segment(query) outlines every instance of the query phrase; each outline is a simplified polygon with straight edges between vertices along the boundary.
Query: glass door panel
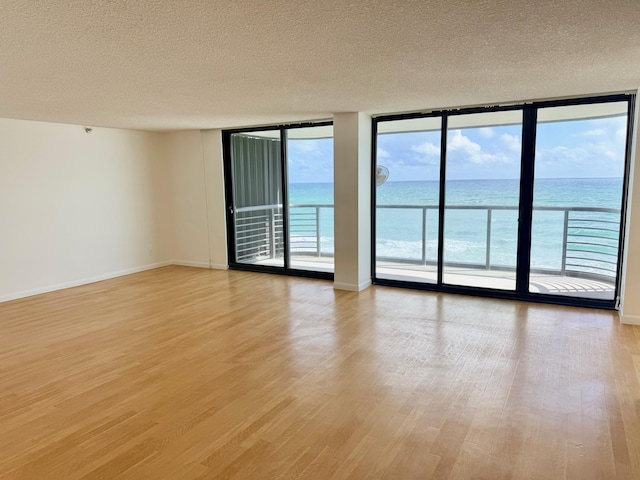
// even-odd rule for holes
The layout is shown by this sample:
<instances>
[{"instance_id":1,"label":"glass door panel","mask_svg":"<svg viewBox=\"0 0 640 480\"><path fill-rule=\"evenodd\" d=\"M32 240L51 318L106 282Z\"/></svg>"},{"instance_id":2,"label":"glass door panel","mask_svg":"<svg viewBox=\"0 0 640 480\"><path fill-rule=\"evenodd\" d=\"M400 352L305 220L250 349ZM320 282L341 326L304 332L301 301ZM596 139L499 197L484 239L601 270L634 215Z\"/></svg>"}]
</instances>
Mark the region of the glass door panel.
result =
<instances>
[{"instance_id":1,"label":"glass door panel","mask_svg":"<svg viewBox=\"0 0 640 480\"><path fill-rule=\"evenodd\" d=\"M376 210L375 269L377 278L425 283L437 283L440 171L441 121L440 116L415 119L399 120L378 123L376 162Z\"/></svg>"},{"instance_id":2,"label":"glass door panel","mask_svg":"<svg viewBox=\"0 0 640 480\"><path fill-rule=\"evenodd\" d=\"M621 210L624 182L627 127L627 101L584 105L539 108L537 124L529 292L536 293L609 300L614 300L616 288L619 249Z\"/></svg>"},{"instance_id":3,"label":"glass door panel","mask_svg":"<svg viewBox=\"0 0 640 480\"><path fill-rule=\"evenodd\" d=\"M517 251L522 127L522 110L514 110L450 116L448 120L444 219L443 283L447 284L506 290L516 290L516 255Z\"/></svg>"},{"instance_id":4,"label":"glass door panel","mask_svg":"<svg viewBox=\"0 0 640 480\"><path fill-rule=\"evenodd\" d=\"M333 158L333 125L287 129L287 155L289 226L288 230L289 240L290 268L311 271L330 272L334 271Z\"/></svg>"},{"instance_id":5,"label":"glass door panel","mask_svg":"<svg viewBox=\"0 0 640 480\"><path fill-rule=\"evenodd\" d=\"M233 198L233 226L235 234L235 262L240 263L267 266L284 267L283 202L281 141L280 130L233 133L230 140Z\"/></svg>"}]
</instances>

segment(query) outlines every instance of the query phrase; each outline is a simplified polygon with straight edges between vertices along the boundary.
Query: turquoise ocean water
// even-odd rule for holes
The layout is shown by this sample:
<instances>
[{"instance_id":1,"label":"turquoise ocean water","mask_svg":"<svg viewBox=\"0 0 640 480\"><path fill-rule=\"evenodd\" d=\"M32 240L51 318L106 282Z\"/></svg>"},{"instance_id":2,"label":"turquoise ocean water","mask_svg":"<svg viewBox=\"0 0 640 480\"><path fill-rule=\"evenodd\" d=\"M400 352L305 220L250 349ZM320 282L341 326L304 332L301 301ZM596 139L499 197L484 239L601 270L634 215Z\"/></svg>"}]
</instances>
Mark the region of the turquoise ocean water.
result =
<instances>
[{"instance_id":1,"label":"turquoise ocean water","mask_svg":"<svg viewBox=\"0 0 640 480\"><path fill-rule=\"evenodd\" d=\"M415 207L430 206L426 211L426 257L428 261L436 261L438 232L437 209L439 190L438 182L389 182L377 187L376 248L378 257L420 260L422 255L422 225L424 212L422 208L383 208L389 205L399 205ZM596 179L537 179L534 188L534 210L531 261L532 268L559 268L562 256L563 211L536 211L535 207L588 207L620 209L623 184L622 178L600 178ZM457 180L446 183L446 206L484 206L514 207L510 209L495 209L491 213L490 265L516 267L517 209L519 198L519 180ZM487 228L487 209L464 209L446 208L445 213L445 260L483 264L486 260ZM333 185L324 183L306 183L289 185L290 204L333 204ZM333 251L333 209L321 209L321 225L322 251L328 253ZM619 222L619 213L581 213L571 213L575 218L596 219ZM616 243L617 234L610 233L612 246Z\"/></svg>"}]
</instances>

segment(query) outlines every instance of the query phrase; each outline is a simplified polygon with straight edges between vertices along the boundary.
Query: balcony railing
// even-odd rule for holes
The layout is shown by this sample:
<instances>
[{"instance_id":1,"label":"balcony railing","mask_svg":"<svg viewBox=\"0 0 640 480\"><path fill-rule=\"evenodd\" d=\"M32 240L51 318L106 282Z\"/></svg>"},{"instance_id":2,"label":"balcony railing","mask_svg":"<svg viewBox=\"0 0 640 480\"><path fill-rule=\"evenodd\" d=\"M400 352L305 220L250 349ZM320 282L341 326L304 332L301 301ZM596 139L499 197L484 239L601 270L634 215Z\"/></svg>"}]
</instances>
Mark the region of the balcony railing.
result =
<instances>
[{"instance_id":1,"label":"balcony railing","mask_svg":"<svg viewBox=\"0 0 640 480\"><path fill-rule=\"evenodd\" d=\"M236 210L235 219L236 247L236 257L238 262L249 263L267 258L274 258L281 255L283 251L283 220L282 205L263 205L259 206L240 208Z\"/></svg>"},{"instance_id":2,"label":"balcony railing","mask_svg":"<svg viewBox=\"0 0 640 480\"><path fill-rule=\"evenodd\" d=\"M554 221L561 233L552 239L554 245L561 245L561 257L558 266L536 266L536 254L532 253L532 272L597 278L611 281L615 280L617 267L620 209L584 207L534 207L534 243L536 238L536 215L545 212L557 215L558 219ZM244 262L258 261L283 255L283 210L281 204L236 209L236 252L238 260ZM331 237L333 232L332 217L333 204L296 204L289 207L289 247L291 256L333 256L333 242L322 241L324 231ZM495 234L493 223L496 212L511 211L516 218L518 209L514 206L494 206L457 205L445 207L445 212L462 211L484 212L486 238L484 240L484 258L480 261L468 261L444 262L448 265L490 270L515 270L515 264L502 264L492 261L492 238ZM414 258L386 253L378 248L378 260L409 264L436 265L435 259L429 258L427 221L438 216L438 205L377 205L378 212L398 210L413 211L418 214L420 231L420 254Z\"/></svg>"}]
</instances>

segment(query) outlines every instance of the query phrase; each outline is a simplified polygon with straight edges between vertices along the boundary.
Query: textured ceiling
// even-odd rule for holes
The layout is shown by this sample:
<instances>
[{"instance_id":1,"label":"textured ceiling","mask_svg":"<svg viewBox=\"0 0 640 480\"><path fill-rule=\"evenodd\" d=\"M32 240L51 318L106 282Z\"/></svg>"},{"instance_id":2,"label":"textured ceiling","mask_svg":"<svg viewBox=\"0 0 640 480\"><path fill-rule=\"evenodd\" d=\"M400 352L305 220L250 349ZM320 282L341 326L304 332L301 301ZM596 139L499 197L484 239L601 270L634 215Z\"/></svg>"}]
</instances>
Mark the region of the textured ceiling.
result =
<instances>
[{"instance_id":1,"label":"textured ceiling","mask_svg":"<svg viewBox=\"0 0 640 480\"><path fill-rule=\"evenodd\" d=\"M152 130L228 127L331 117L333 112L361 111L373 114L632 90L640 86L640 0L467 0L288 0L219 1L191 0L88 0L22 1L0 0L0 117Z\"/></svg>"}]
</instances>

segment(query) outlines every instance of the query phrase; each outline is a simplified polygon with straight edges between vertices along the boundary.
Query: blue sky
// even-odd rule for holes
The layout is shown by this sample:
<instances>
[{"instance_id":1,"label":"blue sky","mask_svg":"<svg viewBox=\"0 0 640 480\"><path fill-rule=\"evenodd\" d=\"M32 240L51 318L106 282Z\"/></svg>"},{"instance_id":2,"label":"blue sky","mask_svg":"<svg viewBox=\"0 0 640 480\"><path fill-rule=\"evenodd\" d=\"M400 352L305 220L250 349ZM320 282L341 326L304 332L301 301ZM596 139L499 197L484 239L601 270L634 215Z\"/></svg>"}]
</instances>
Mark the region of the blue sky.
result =
<instances>
[{"instance_id":1,"label":"blue sky","mask_svg":"<svg viewBox=\"0 0 640 480\"><path fill-rule=\"evenodd\" d=\"M536 151L536 178L582 178L621 177L623 173L626 126L626 116L618 117L546 123L538 124ZM521 127L516 125L449 130L447 141L447 178L452 180L471 179L497 179L518 178L520 169ZM390 171L389 181L409 181L436 180L439 175L440 149L440 131L432 132L416 132L378 135L377 164L386 166ZM306 140L290 140L288 144L289 179L293 183L321 183L333 181L333 143L331 139L310 139Z\"/></svg>"},{"instance_id":2,"label":"blue sky","mask_svg":"<svg viewBox=\"0 0 640 480\"><path fill-rule=\"evenodd\" d=\"M288 139L287 146L288 176L290 183L328 183L333 182L333 138L325 138L321 139Z\"/></svg>"}]
</instances>

